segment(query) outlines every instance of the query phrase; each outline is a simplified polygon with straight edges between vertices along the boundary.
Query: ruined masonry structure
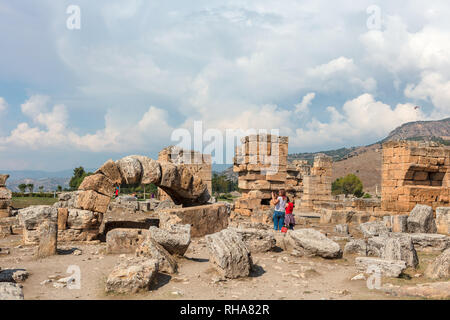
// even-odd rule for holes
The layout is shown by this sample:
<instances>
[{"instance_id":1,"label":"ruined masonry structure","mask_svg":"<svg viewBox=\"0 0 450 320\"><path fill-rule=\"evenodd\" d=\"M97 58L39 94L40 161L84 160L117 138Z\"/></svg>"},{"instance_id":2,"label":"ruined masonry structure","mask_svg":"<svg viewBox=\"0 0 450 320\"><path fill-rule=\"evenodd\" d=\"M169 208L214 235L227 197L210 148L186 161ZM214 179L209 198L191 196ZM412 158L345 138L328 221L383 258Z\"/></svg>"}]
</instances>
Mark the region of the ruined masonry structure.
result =
<instances>
[{"instance_id":1,"label":"ruined masonry structure","mask_svg":"<svg viewBox=\"0 0 450 320\"><path fill-rule=\"evenodd\" d=\"M269 135L250 135L241 139L242 145L237 147L233 170L238 173L238 185L242 192L242 197L235 201L235 213L245 216L250 216L259 211L269 210L270 206L271 194L274 190L277 194L280 189L285 189L289 197L293 200L300 197L303 190L303 178L310 174L310 167L306 161L301 160L288 163L288 137Z\"/></svg>"},{"instance_id":2,"label":"ruined masonry structure","mask_svg":"<svg viewBox=\"0 0 450 320\"><path fill-rule=\"evenodd\" d=\"M324 202L328 202L332 200L331 186L332 182L332 159L326 155L320 154L315 157L313 166L309 175L306 175L303 180L303 194L301 200L300 210L307 212L319 211Z\"/></svg>"},{"instance_id":3,"label":"ruined masonry structure","mask_svg":"<svg viewBox=\"0 0 450 320\"><path fill-rule=\"evenodd\" d=\"M9 177L9 175L5 174L0 174L0 218L5 217L9 217L11 213L11 204L12 194L10 190L6 188L6 182Z\"/></svg>"},{"instance_id":4,"label":"ruined masonry structure","mask_svg":"<svg viewBox=\"0 0 450 320\"><path fill-rule=\"evenodd\" d=\"M195 177L201 179L206 186L208 191L211 196L212 192L212 164L211 155L203 154L199 152L194 151L190 150L185 150L175 146L169 146L160 151L158 157L158 161L163 161L170 162L176 164L183 164L191 173ZM171 198L163 189L159 188L159 200L167 200Z\"/></svg>"},{"instance_id":5,"label":"ruined masonry structure","mask_svg":"<svg viewBox=\"0 0 450 320\"><path fill-rule=\"evenodd\" d=\"M416 204L422 204L431 206L435 209L440 206L444 207L449 206L450 184L450 177L449 173L450 163L450 147L440 146L434 143L414 142L403 142L388 142L383 145L382 182L382 210L398 214L403 214L408 213L414 208Z\"/></svg>"}]
</instances>

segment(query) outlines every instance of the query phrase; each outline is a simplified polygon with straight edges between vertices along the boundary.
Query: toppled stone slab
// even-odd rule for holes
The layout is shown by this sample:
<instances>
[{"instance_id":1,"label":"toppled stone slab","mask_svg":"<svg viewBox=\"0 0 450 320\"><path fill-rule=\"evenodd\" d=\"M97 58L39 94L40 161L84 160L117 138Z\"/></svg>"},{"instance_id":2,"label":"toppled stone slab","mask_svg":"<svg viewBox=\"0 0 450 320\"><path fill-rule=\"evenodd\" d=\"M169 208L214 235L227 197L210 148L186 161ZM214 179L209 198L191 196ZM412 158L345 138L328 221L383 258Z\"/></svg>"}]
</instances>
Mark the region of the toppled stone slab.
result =
<instances>
[{"instance_id":1,"label":"toppled stone slab","mask_svg":"<svg viewBox=\"0 0 450 320\"><path fill-rule=\"evenodd\" d=\"M246 228L248 229L234 228L227 228L234 231L240 235L251 253L257 253L266 252L270 251L274 249L276 245L276 240L272 232L264 230L258 229L254 229Z\"/></svg>"},{"instance_id":2,"label":"toppled stone slab","mask_svg":"<svg viewBox=\"0 0 450 320\"><path fill-rule=\"evenodd\" d=\"M169 230L169 225L180 224L184 225L187 224L191 225L191 237L199 237L218 232L228 227L228 218L230 213L228 207L224 204L218 203L209 205L191 207L175 209L170 209L159 211L158 213L160 221L160 228Z\"/></svg>"},{"instance_id":3,"label":"toppled stone slab","mask_svg":"<svg viewBox=\"0 0 450 320\"><path fill-rule=\"evenodd\" d=\"M450 207L440 207L436 208L436 220L435 220L438 233L443 234L450 235Z\"/></svg>"},{"instance_id":4,"label":"toppled stone slab","mask_svg":"<svg viewBox=\"0 0 450 320\"><path fill-rule=\"evenodd\" d=\"M0 283L0 300L23 300L24 298L22 287L20 284L13 283L9 282L3 282L5 283Z\"/></svg>"},{"instance_id":5,"label":"toppled stone slab","mask_svg":"<svg viewBox=\"0 0 450 320\"><path fill-rule=\"evenodd\" d=\"M109 275L106 282L106 292L125 293L136 293L140 291L148 291L155 278L156 274L157 274L159 265L157 260L146 259L142 258L134 258L120 263L114 267L113 271Z\"/></svg>"},{"instance_id":6,"label":"toppled stone slab","mask_svg":"<svg viewBox=\"0 0 450 320\"><path fill-rule=\"evenodd\" d=\"M232 230L226 229L205 237L209 251L210 259L210 264L218 271L220 275L226 278L236 278L249 276L252 266L252 261L251 254L249 250L238 233Z\"/></svg>"},{"instance_id":7,"label":"toppled stone slab","mask_svg":"<svg viewBox=\"0 0 450 320\"><path fill-rule=\"evenodd\" d=\"M188 225L169 225L167 229L162 229L155 227L150 227L148 231L151 237L159 244L163 247L171 254L183 256L187 250L190 244L191 240L190 229L191 231L191 226L187 224Z\"/></svg>"},{"instance_id":8,"label":"toppled stone slab","mask_svg":"<svg viewBox=\"0 0 450 320\"><path fill-rule=\"evenodd\" d=\"M359 272L367 272L368 268L370 269L369 273L373 273L373 270L378 270L383 275L387 277L391 277L395 278L400 276L402 272L406 269L406 262L399 260L388 260L379 258L367 257L359 257L355 259L356 267Z\"/></svg>"},{"instance_id":9,"label":"toppled stone slab","mask_svg":"<svg viewBox=\"0 0 450 320\"><path fill-rule=\"evenodd\" d=\"M445 235L438 234L420 233L412 233L408 234L411 238L416 249L420 251L443 251L450 247L450 237ZM393 234L393 236L401 236L406 234Z\"/></svg>"},{"instance_id":10,"label":"toppled stone slab","mask_svg":"<svg viewBox=\"0 0 450 320\"><path fill-rule=\"evenodd\" d=\"M425 272L425 276L433 280L440 279L450 278L450 248L448 249L447 249L440 255L431 263L429 264Z\"/></svg>"},{"instance_id":11,"label":"toppled stone slab","mask_svg":"<svg viewBox=\"0 0 450 320\"><path fill-rule=\"evenodd\" d=\"M407 227L409 233L436 233L436 224L434 220L433 211L432 207L425 205L416 205L409 215L407 219Z\"/></svg>"},{"instance_id":12,"label":"toppled stone slab","mask_svg":"<svg viewBox=\"0 0 450 320\"><path fill-rule=\"evenodd\" d=\"M118 228L108 232L106 236L106 249L107 253L112 254L134 253L139 246L145 239L149 233L149 231L144 229L134 229L122 228Z\"/></svg>"},{"instance_id":13,"label":"toppled stone slab","mask_svg":"<svg viewBox=\"0 0 450 320\"><path fill-rule=\"evenodd\" d=\"M146 229L150 228L152 226L158 226L159 224L158 216L154 214L134 213L135 214L123 213L107 213L103 219L98 232L99 232L102 238L107 236L105 235L112 230L117 228Z\"/></svg>"},{"instance_id":14,"label":"toppled stone slab","mask_svg":"<svg viewBox=\"0 0 450 320\"><path fill-rule=\"evenodd\" d=\"M356 254L366 256L368 250L366 241L362 239L356 239L348 242L346 244L344 248L344 254Z\"/></svg>"},{"instance_id":15,"label":"toppled stone slab","mask_svg":"<svg viewBox=\"0 0 450 320\"><path fill-rule=\"evenodd\" d=\"M171 256L169 252L156 242L152 237L148 236L138 247L136 250L136 257L143 257L153 259L158 261L159 271L171 274L177 273L178 265L175 259Z\"/></svg>"},{"instance_id":16,"label":"toppled stone slab","mask_svg":"<svg viewBox=\"0 0 450 320\"><path fill-rule=\"evenodd\" d=\"M365 238L368 238L385 234L391 232L391 229L386 226L383 222L379 221L375 221L373 222L368 222L360 224L359 228L363 234Z\"/></svg>"},{"instance_id":17,"label":"toppled stone slab","mask_svg":"<svg viewBox=\"0 0 450 320\"><path fill-rule=\"evenodd\" d=\"M102 214L88 210L76 209L69 209L68 212L67 223L67 227L71 229L81 230L98 229L102 220Z\"/></svg>"},{"instance_id":18,"label":"toppled stone slab","mask_svg":"<svg viewBox=\"0 0 450 320\"><path fill-rule=\"evenodd\" d=\"M333 241L328 238L323 234L316 230L312 229L297 229L299 230L289 231L288 234L294 245L294 249L305 255L310 256L320 256L320 257L333 259L342 257L342 251L337 243Z\"/></svg>"}]
</instances>

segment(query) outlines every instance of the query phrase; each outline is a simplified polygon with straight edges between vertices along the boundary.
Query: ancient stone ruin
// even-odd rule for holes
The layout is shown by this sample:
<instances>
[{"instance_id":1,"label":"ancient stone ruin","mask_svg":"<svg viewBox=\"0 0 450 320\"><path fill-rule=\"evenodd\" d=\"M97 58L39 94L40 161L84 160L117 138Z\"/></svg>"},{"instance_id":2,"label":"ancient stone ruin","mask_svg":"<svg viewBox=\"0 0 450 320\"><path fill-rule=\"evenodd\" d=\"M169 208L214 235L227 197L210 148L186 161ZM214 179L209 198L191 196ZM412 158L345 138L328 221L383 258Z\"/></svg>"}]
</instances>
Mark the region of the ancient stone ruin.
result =
<instances>
[{"instance_id":1,"label":"ancient stone ruin","mask_svg":"<svg viewBox=\"0 0 450 320\"><path fill-rule=\"evenodd\" d=\"M12 192L8 189L6 187L6 182L9 177L9 175L5 174L1 174L0 177L0 218L5 217L9 217L11 213L11 206Z\"/></svg>"},{"instance_id":2,"label":"ancient stone ruin","mask_svg":"<svg viewBox=\"0 0 450 320\"><path fill-rule=\"evenodd\" d=\"M388 142L383 145L382 182L382 210L399 214L404 213L408 213L414 208L416 204L427 204L435 209L440 206L448 206L450 202L450 147L439 146L433 143L413 142L403 142Z\"/></svg>"}]
</instances>

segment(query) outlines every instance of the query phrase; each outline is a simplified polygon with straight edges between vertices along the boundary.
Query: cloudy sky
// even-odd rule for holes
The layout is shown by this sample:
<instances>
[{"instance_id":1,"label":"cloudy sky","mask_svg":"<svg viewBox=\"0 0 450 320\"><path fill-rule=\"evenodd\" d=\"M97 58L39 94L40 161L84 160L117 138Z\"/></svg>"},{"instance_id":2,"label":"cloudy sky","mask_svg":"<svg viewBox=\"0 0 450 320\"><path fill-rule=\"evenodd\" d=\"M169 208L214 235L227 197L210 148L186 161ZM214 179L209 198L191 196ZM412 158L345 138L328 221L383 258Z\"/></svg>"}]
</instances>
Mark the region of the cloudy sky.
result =
<instances>
[{"instance_id":1,"label":"cloudy sky","mask_svg":"<svg viewBox=\"0 0 450 320\"><path fill-rule=\"evenodd\" d=\"M182 128L192 130L194 121L202 121L203 129L279 129L281 134L290 136L289 152L313 151L372 143L383 138L393 129L404 122L445 118L450 115L450 6L447 1L322 1L210 0L182 1L106 0L96 1L78 0L65 1L43 0L0 1L0 170L37 169L55 171L81 165L91 168L99 166L107 159L137 153L155 157L162 147L177 143L170 140L174 130ZM80 8L80 29L67 28L77 21L67 10L72 4Z\"/></svg>"}]
</instances>

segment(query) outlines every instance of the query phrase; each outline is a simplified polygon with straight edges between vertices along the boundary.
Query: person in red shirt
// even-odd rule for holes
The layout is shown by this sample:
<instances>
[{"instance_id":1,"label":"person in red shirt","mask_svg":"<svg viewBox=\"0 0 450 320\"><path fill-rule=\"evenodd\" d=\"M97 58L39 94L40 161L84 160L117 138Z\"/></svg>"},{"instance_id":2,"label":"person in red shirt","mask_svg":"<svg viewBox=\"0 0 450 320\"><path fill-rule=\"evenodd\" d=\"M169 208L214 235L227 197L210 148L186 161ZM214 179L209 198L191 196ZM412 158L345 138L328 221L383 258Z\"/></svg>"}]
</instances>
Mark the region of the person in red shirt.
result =
<instances>
[{"instance_id":1,"label":"person in red shirt","mask_svg":"<svg viewBox=\"0 0 450 320\"><path fill-rule=\"evenodd\" d=\"M288 229L293 230L295 225L295 219L293 214L294 204L294 203L290 201L289 197L288 196L285 212L285 224Z\"/></svg>"}]
</instances>

